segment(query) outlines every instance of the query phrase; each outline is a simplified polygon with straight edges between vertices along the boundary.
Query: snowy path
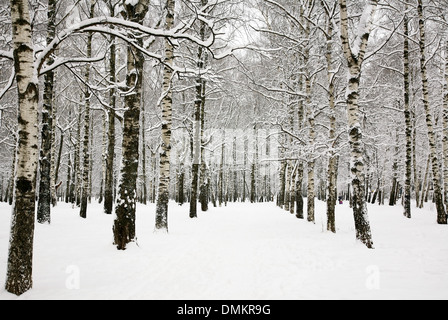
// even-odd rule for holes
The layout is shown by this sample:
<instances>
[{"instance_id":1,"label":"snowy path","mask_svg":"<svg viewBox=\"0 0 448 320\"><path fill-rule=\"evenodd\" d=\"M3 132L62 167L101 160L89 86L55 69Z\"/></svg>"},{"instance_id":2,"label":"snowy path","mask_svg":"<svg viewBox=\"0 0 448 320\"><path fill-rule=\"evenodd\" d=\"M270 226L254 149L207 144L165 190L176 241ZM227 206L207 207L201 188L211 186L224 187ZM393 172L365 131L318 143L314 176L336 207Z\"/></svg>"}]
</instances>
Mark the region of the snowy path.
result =
<instances>
[{"instance_id":1,"label":"snowy path","mask_svg":"<svg viewBox=\"0 0 448 320\"><path fill-rule=\"evenodd\" d=\"M350 209L345 205L337 207L337 235L325 232L325 204L318 202L317 206L316 225L300 220L270 204L231 204L226 208L213 208L207 213L201 213L199 219L191 220L187 217L188 206L180 207L174 204L170 206L170 234L153 234L154 205L138 206L137 227L138 245L133 244L124 252L118 252L112 244L112 217L103 215L100 205L91 205L86 222L78 218L78 211L64 204L58 205L53 214L51 226L37 226L35 238L34 273L34 288L20 299L282 299L446 299L448 295L448 227L436 225L434 211L415 211L411 221L402 218L401 207L394 208L373 206L369 208L376 250L368 250L354 239L354 229ZM3 286L5 280L10 214L10 207L0 203L0 282ZM16 298L0 289L0 300Z\"/></svg>"}]
</instances>

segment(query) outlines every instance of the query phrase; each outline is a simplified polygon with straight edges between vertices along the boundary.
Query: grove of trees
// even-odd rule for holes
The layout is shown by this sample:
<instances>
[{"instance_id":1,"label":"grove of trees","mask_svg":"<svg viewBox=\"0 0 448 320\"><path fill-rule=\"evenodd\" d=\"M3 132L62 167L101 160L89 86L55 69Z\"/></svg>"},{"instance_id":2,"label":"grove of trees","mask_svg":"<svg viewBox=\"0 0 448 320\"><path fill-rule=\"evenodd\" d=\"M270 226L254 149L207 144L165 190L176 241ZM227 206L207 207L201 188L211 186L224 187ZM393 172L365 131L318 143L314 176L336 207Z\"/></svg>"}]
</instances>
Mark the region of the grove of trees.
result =
<instances>
[{"instance_id":1,"label":"grove of trees","mask_svg":"<svg viewBox=\"0 0 448 320\"><path fill-rule=\"evenodd\" d=\"M374 249L374 236L370 228L367 203L402 207L405 218L412 218L412 210L429 202L437 210L437 224L447 224L448 186L448 2L444 0L81 0L0 0L0 200L12 204L11 232L5 289L19 296L32 287L33 238L35 223L51 224L51 210L60 202L72 203L80 211L80 219L89 219L89 204L96 200L104 205L104 214L114 214L113 240L119 251L136 239L136 203L156 203L154 231L167 233L169 229L169 201L186 204L185 214L195 220L212 206L224 206L229 202L273 202L299 219L315 223L315 203L316 199L327 202L328 232L337 233L335 208L339 199L349 201L352 208L357 239L368 248Z\"/></svg>"}]
</instances>

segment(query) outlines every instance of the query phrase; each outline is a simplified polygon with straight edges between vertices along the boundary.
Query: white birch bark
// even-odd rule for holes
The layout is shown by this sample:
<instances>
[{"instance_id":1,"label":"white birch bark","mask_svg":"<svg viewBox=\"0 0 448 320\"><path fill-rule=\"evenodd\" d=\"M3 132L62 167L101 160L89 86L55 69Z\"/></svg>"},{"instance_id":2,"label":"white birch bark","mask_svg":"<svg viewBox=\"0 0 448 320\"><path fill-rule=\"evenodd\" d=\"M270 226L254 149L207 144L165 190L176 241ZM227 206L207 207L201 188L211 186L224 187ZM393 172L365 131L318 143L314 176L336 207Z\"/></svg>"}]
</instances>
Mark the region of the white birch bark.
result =
<instances>
[{"instance_id":1,"label":"white birch bark","mask_svg":"<svg viewBox=\"0 0 448 320\"><path fill-rule=\"evenodd\" d=\"M446 40L445 47L445 65L444 86L443 109L443 128L444 132L443 137L444 171L444 195L445 205L448 209L448 40Z\"/></svg>"},{"instance_id":2,"label":"white birch bark","mask_svg":"<svg viewBox=\"0 0 448 320\"><path fill-rule=\"evenodd\" d=\"M10 1L12 28L12 33L14 56L14 67L16 76L18 99L18 122L19 128L17 145L14 198L14 203L13 207L5 289L9 292L19 296L32 288L33 245L35 217L36 181L38 159L39 155L38 149L38 109L39 93L37 75L33 67L34 55L28 0L23 0Z\"/></svg>"},{"instance_id":3,"label":"white birch bark","mask_svg":"<svg viewBox=\"0 0 448 320\"><path fill-rule=\"evenodd\" d=\"M429 87L426 62L427 62L425 49L426 45L426 34L423 7L423 0L418 0L418 4L417 8L419 20L419 26L420 38L419 42L420 50L420 62L423 96L423 103L426 115L426 120L430 150L430 154L432 167L432 175L434 191L435 203L437 211L437 224L447 224L447 217L444 205L442 190L441 175L439 168L439 160L437 146L436 135L434 129L434 123L429 98Z\"/></svg>"},{"instance_id":4,"label":"white birch bark","mask_svg":"<svg viewBox=\"0 0 448 320\"><path fill-rule=\"evenodd\" d=\"M87 209L89 193L89 182L90 160L91 151L90 148L90 132L91 112L90 108L91 104L91 93L89 88L86 84L84 95L84 126L83 149L83 165L81 185L81 198L80 217L85 219L87 216ZM86 55L88 59L92 57L92 45L93 33L89 33L87 41L87 53ZM94 18L94 13L96 1L94 0L90 0L90 11L89 9L90 18ZM87 65L85 70L84 79L86 83L89 83L90 77L90 65Z\"/></svg>"},{"instance_id":5,"label":"white birch bark","mask_svg":"<svg viewBox=\"0 0 448 320\"><path fill-rule=\"evenodd\" d=\"M362 16L358 30L358 35L353 50L350 44L348 14L347 4L346 0L339 0L340 14L340 24L341 40L345 57L347 61L349 74L347 88L346 97L348 120L348 128L351 159L350 169L352 181L353 197L352 201L356 233L356 237L369 248L373 248L373 244L370 226L368 216L367 204L365 198L365 169L363 135L360 117L361 115L358 102L359 96L359 88L361 77L361 69L363 64L370 35L372 23L376 10L378 4L378 0L369 0Z\"/></svg>"},{"instance_id":6,"label":"white birch bark","mask_svg":"<svg viewBox=\"0 0 448 320\"><path fill-rule=\"evenodd\" d=\"M159 183L157 200L155 229L158 230L168 232L168 208L169 196L170 174L170 162L172 119L172 91L173 71L172 67L174 59L174 48L170 40L166 38L165 43L165 64L163 76L163 83L162 88L164 96L162 100L162 141L160 154L159 173ZM174 24L174 14L175 0L166 0L166 11L165 30L171 30Z\"/></svg>"}]
</instances>

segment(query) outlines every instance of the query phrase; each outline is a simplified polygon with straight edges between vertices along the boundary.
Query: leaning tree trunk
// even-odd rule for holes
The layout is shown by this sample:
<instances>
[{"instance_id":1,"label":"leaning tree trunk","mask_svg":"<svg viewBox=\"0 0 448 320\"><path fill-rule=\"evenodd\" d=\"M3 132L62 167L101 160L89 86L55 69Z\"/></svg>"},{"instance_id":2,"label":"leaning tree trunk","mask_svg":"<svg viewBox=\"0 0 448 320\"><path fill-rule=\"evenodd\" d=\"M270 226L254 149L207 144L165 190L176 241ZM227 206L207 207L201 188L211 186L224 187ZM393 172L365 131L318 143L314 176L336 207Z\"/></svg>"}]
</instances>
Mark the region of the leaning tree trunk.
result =
<instances>
[{"instance_id":1,"label":"leaning tree trunk","mask_svg":"<svg viewBox=\"0 0 448 320\"><path fill-rule=\"evenodd\" d=\"M360 40L358 48L355 48L356 54L352 49L350 45L349 34L348 10L346 0L339 0L340 16L341 39L345 57L348 64L349 73L346 97L348 120L348 128L351 162L351 170L353 194L352 202L356 233L356 237L369 248L373 248L373 243L368 215L367 204L365 198L365 172L364 155L362 127L360 118L361 114L358 103L359 97L359 88L361 77L361 69L366 52L372 23L377 8L378 0L373 0L368 3L361 20L365 25L358 26Z\"/></svg>"},{"instance_id":2,"label":"leaning tree trunk","mask_svg":"<svg viewBox=\"0 0 448 320\"><path fill-rule=\"evenodd\" d=\"M426 115L426 121L427 125L431 159L432 165L432 171L434 191L434 200L437 211L437 224L447 224L447 217L444 205L443 195L442 193L441 174L439 168L439 161L437 151L437 146L436 135L434 129L433 117L430 106L429 97L429 87L427 74L425 46L426 48L425 33L425 25L423 11L423 0L418 0L418 5L417 7L419 19L419 26L420 38L419 42L420 50L420 61L423 95L423 103Z\"/></svg>"},{"instance_id":3,"label":"leaning tree trunk","mask_svg":"<svg viewBox=\"0 0 448 320\"><path fill-rule=\"evenodd\" d=\"M50 224L51 220L51 174L52 150L53 112L54 72L50 71L45 74L43 100L42 122L41 137L40 160L40 172L39 195L37 213L37 221L42 224ZM47 44L54 40L56 29L55 19L56 13L56 0L49 0L47 16L48 20L47 33ZM50 57L47 64L54 64L54 59Z\"/></svg>"},{"instance_id":4,"label":"leaning tree trunk","mask_svg":"<svg viewBox=\"0 0 448 320\"><path fill-rule=\"evenodd\" d=\"M38 158L38 107L39 93L36 72L33 66L34 55L28 0L22 0L10 1L14 58L14 68L16 76L18 99L18 124L17 161L15 177L15 191L13 207L5 289L12 294L20 295L32 288L32 277L33 245L35 218L36 181Z\"/></svg>"},{"instance_id":5,"label":"leaning tree trunk","mask_svg":"<svg viewBox=\"0 0 448 320\"><path fill-rule=\"evenodd\" d=\"M412 172L412 117L410 107L410 82L409 59L409 25L408 27L409 20L406 12L405 15L404 22L404 48L403 52L404 56L404 105L405 109L406 143L406 160L404 196L404 216L411 219L411 194ZM407 4L405 10L407 12Z\"/></svg>"},{"instance_id":6,"label":"leaning tree trunk","mask_svg":"<svg viewBox=\"0 0 448 320\"><path fill-rule=\"evenodd\" d=\"M163 76L163 84L162 86L164 95L162 101L162 127L161 131L162 141L160 154L159 171L159 182L156 209L156 216L155 229L158 230L168 232L168 210L169 196L170 174L170 163L172 116L172 91L173 71L172 67L174 58L174 47L170 40L166 39L165 42L165 64ZM166 0L166 12L165 30L171 30L174 23L174 12L175 0Z\"/></svg>"},{"instance_id":7,"label":"leaning tree trunk","mask_svg":"<svg viewBox=\"0 0 448 320\"><path fill-rule=\"evenodd\" d=\"M134 47L129 44L127 48L127 67L126 86L129 88L134 88L134 92L126 96L124 100L126 111L124 112L123 127L122 157L121 176L118 189L117 202L115 213L116 217L113 225L114 242L118 250L125 250L127 244L135 240L135 220L137 195L136 190L138 174L140 119L142 87L142 76L144 64L144 55ZM149 0L141 0L134 4L127 2L125 6L125 13L127 20L137 23L142 23L148 10ZM143 44L141 39L135 39L141 47Z\"/></svg>"},{"instance_id":8,"label":"leaning tree trunk","mask_svg":"<svg viewBox=\"0 0 448 320\"><path fill-rule=\"evenodd\" d=\"M422 191L420 201L418 204L418 208L423 208L424 206L424 202L428 200L426 200L429 186L429 181L428 183L429 178L431 162L431 156L429 155L428 157L424 179L422 183Z\"/></svg>"}]
</instances>

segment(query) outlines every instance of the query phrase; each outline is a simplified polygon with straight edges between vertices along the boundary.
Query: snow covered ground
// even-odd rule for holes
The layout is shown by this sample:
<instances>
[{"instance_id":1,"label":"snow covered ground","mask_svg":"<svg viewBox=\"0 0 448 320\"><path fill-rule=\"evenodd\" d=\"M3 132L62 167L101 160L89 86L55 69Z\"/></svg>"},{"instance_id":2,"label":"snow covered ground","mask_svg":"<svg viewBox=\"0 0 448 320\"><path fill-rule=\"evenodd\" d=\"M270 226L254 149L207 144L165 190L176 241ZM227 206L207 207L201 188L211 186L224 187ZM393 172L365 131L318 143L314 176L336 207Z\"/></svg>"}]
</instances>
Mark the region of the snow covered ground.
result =
<instances>
[{"instance_id":1,"label":"snow covered ground","mask_svg":"<svg viewBox=\"0 0 448 320\"><path fill-rule=\"evenodd\" d=\"M448 227L436 225L436 212L429 207L424 210L413 209L413 218L409 221L402 216L402 207L368 206L376 250L369 250L355 240L354 225L351 212L347 204L337 207L337 235L325 231L325 203L317 202L316 225L302 221L270 204L231 204L222 208L213 208L207 213L200 213L199 219L193 220L188 219L188 205L180 207L173 203L170 205L169 234L154 234L153 230L155 205L138 206L137 219L137 244L130 245L128 250L119 253L112 244L112 229L113 217L102 214L102 207L97 204L90 205L87 220L78 218L78 210L61 203L53 210L51 226L36 225L34 261L34 288L18 299L179 299L183 300L238 299L259 299L263 300L294 299L448 299ZM17 299L3 289L5 281L11 208L2 202L0 210L0 300Z\"/></svg>"}]
</instances>

